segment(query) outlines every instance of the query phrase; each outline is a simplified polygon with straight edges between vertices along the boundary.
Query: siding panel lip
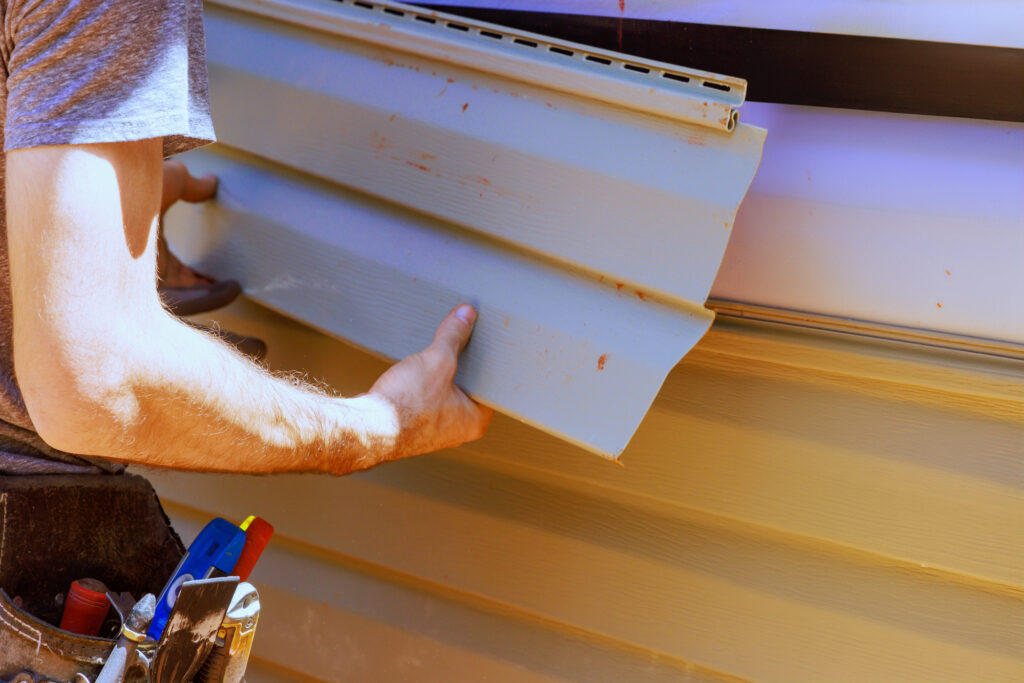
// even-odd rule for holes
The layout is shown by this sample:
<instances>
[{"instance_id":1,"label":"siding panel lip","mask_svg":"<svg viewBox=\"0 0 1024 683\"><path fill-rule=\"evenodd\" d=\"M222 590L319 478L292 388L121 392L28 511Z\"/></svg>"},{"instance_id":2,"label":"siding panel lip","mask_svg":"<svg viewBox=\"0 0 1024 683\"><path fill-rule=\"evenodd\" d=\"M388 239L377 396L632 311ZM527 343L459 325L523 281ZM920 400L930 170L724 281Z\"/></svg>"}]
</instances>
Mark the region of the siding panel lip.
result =
<instances>
[{"instance_id":1,"label":"siding panel lip","mask_svg":"<svg viewBox=\"0 0 1024 683\"><path fill-rule=\"evenodd\" d=\"M535 84L728 133L735 130L746 91L745 80L641 58L626 57L618 53L399 3L385 2L344 2L321 0L210 0L207 5L216 5L426 58L460 64L472 64L474 69L517 81ZM416 20L422 16L432 23ZM466 30L451 30L453 25Z\"/></svg>"},{"instance_id":2,"label":"siding panel lip","mask_svg":"<svg viewBox=\"0 0 1024 683\"><path fill-rule=\"evenodd\" d=\"M970 336L855 319L718 298L710 298L706 304L723 321L747 321L791 328L798 328L813 332L838 334L864 339L897 342L935 349L948 350L1013 361L1021 361L1020 371L1024 373L1024 344L1009 341Z\"/></svg>"}]
</instances>

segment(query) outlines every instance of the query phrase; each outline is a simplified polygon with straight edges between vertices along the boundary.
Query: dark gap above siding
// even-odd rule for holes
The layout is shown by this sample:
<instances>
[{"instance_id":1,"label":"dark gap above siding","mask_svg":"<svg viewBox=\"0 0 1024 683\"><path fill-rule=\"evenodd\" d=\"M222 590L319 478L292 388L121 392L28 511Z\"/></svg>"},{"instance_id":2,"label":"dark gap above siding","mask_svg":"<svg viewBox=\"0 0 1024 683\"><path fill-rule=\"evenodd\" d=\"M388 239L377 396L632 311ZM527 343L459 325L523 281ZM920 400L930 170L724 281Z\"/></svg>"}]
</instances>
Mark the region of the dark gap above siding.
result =
<instances>
[{"instance_id":1,"label":"dark gap above siding","mask_svg":"<svg viewBox=\"0 0 1024 683\"><path fill-rule=\"evenodd\" d=\"M748 79L748 99L753 101L1024 122L1024 49L820 33L528 11L471 8L442 5L424 5L429 8L650 59Z\"/></svg>"}]
</instances>

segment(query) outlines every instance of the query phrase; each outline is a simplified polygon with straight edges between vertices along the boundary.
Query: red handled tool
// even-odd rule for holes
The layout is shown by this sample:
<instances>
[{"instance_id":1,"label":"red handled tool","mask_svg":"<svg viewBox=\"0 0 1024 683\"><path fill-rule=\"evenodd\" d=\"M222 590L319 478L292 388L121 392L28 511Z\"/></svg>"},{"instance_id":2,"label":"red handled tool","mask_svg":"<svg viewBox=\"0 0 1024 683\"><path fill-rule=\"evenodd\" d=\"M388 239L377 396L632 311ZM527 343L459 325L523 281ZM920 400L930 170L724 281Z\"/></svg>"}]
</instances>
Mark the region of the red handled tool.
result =
<instances>
[{"instance_id":1,"label":"red handled tool","mask_svg":"<svg viewBox=\"0 0 1024 683\"><path fill-rule=\"evenodd\" d=\"M246 541L232 574L238 576L241 581L246 581L259 558L269 542L274 532L274 527L268 522L260 517L250 516L239 527L246 532Z\"/></svg>"}]
</instances>

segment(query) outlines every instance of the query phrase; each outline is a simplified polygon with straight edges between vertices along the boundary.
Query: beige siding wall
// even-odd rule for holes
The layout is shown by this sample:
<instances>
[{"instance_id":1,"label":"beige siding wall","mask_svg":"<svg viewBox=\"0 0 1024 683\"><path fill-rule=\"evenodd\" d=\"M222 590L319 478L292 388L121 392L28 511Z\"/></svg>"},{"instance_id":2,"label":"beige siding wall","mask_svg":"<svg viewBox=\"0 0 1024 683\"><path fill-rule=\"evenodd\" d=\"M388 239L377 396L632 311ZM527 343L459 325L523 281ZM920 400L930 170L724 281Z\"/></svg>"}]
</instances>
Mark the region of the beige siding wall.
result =
<instances>
[{"instance_id":1,"label":"beige siding wall","mask_svg":"<svg viewBox=\"0 0 1024 683\"><path fill-rule=\"evenodd\" d=\"M255 512L274 522L279 532L254 575L265 603L251 680L491 680L547 680L1024 681L1024 361L724 318L671 375L618 467L499 415L485 441L453 451L404 461L340 480L318 476L249 477L153 473L153 480L186 542L213 514L238 519ZM227 328L266 337L273 368L304 370L346 393L364 391L385 365L366 354L251 304L240 304L219 317Z\"/></svg>"}]
</instances>

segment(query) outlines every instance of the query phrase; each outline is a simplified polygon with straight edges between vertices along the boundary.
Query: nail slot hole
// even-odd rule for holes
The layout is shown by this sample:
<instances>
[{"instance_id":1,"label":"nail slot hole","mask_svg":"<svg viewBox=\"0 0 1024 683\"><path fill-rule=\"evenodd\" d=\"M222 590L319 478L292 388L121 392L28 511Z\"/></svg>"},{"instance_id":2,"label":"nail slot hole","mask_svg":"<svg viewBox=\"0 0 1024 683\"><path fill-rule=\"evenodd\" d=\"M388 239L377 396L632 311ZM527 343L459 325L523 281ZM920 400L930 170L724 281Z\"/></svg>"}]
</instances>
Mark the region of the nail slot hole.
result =
<instances>
[{"instance_id":1,"label":"nail slot hole","mask_svg":"<svg viewBox=\"0 0 1024 683\"><path fill-rule=\"evenodd\" d=\"M466 32L468 32L470 27L463 25L449 22L447 25L448 28Z\"/></svg>"},{"instance_id":2,"label":"nail slot hole","mask_svg":"<svg viewBox=\"0 0 1024 683\"><path fill-rule=\"evenodd\" d=\"M629 64L627 63L623 65L625 69L641 73L649 73L650 69L645 67Z\"/></svg>"},{"instance_id":3,"label":"nail slot hole","mask_svg":"<svg viewBox=\"0 0 1024 683\"><path fill-rule=\"evenodd\" d=\"M366 9L373 10L373 5L369 3L365 2L361 2L357 0L353 2L354 5L361 8Z\"/></svg>"},{"instance_id":4,"label":"nail slot hole","mask_svg":"<svg viewBox=\"0 0 1024 683\"><path fill-rule=\"evenodd\" d=\"M599 63L605 65L611 65L611 60L604 58L592 55L587 55L585 59L592 62Z\"/></svg>"},{"instance_id":5,"label":"nail slot hole","mask_svg":"<svg viewBox=\"0 0 1024 683\"><path fill-rule=\"evenodd\" d=\"M574 55L574 51L558 47L552 46L548 48L550 52L552 52L570 57Z\"/></svg>"},{"instance_id":6,"label":"nail slot hole","mask_svg":"<svg viewBox=\"0 0 1024 683\"><path fill-rule=\"evenodd\" d=\"M662 74L663 79L664 78L681 82L689 82L690 78L686 76L667 72L666 72Z\"/></svg>"},{"instance_id":7,"label":"nail slot hole","mask_svg":"<svg viewBox=\"0 0 1024 683\"><path fill-rule=\"evenodd\" d=\"M482 36L498 40L500 40L504 37L500 34L488 31L481 30L480 33Z\"/></svg>"},{"instance_id":8,"label":"nail slot hole","mask_svg":"<svg viewBox=\"0 0 1024 683\"><path fill-rule=\"evenodd\" d=\"M405 13L401 11L390 8L384 8L384 12L390 14L397 16L405 16Z\"/></svg>"},{"instance_id":9,"label":"nail slot hole","mask_svg":"<svg viewBox=\"0 0 1024 683\"><path fill-rule=\"evenodd\" d=\"M702 83L704 87L727 92L730 90L730 86L712 82L706 81Z\"/></svg>"},{"instance_id":10,"label":"nail slot hole","mask_svg":"<svg viewBox=\"0 0 1024 683\"><path fill-rule=\"evenodd\" d=\"M431 24L435 24L436 20L430 17L420 15L416 15L416 20Z\"/></svg>"},{"instance_id":11,"label":"nail slot hole","mask_svg":"<svg viewBox=\"0 0 1024 683\"><path fill-rule=\"evenodd\" d=\"M535 48L539 45L535 42L519 38L513 40L517 44L523 45L528 47Z\"/></svg>"}]
</instances>

